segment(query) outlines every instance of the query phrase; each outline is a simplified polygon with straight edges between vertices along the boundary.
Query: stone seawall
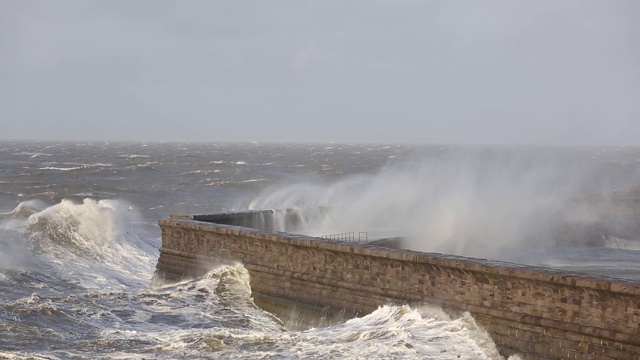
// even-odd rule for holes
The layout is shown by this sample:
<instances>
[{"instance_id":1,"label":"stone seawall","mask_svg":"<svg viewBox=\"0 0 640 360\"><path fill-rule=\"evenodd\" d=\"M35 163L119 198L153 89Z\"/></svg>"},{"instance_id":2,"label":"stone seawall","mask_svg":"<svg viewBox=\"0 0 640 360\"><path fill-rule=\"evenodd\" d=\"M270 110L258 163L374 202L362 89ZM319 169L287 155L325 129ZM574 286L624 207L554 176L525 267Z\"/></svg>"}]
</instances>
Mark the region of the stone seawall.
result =
<instances>
[{"instance_id":1,"label":"stone seawall","mask_svg":"<svg viewBox=\"0 0 640 360\"><path fill-rule=\"evenodd\" d=\"M487 330L503 354L519 353L524 359L640 359L640 283L478 259L385 248L367 244L337 242L313 237L246 227L260 215L243 213L234 215L173 218L159 221L162 232L162 246L156 274L170 280L202 275L218 262L239 261L249 270L253 298L258 302L271 304L292 303L303 306L341 310L356 314L367 314L384 303L434 304L450 310L470 312L478 323Z\"/></svg>"}]
</instances>

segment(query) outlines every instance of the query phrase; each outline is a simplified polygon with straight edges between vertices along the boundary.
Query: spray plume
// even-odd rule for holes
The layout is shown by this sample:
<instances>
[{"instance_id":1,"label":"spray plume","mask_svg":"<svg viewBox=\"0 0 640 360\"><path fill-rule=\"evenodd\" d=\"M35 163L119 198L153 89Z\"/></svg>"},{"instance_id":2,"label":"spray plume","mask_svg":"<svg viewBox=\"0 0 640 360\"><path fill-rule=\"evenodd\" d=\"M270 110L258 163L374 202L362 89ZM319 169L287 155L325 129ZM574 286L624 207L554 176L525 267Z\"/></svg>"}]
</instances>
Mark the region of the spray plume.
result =
<instances>
[{"instance_id":1,"label":"spray plume","mask_svg":"<svg viewBox=\"0 0 640 360\"><path fill-rule=\"evenodd\" d=\"M436 156L417 158L394 163L371 175L353 175L334 182L306 182L268 188L247 206L251 209L279 209L297 207L328 207L323 216L308 223L305 233L309 235L366 231L373 237L403 236L402 247L413 250L492 258L505 258L512 252L528 248L560 246L564 243L591 242L603 234L595 230L601 222L601 217L582 201L587 195L601 198L615 186L620 186L620 179L615 182L603 175L603 170L590 156L580 156L555 149L520 150L508 149L468 149L453 151ZM624 182L629 183L635 176L630 176Z\"/></svg>"}]
</instances>

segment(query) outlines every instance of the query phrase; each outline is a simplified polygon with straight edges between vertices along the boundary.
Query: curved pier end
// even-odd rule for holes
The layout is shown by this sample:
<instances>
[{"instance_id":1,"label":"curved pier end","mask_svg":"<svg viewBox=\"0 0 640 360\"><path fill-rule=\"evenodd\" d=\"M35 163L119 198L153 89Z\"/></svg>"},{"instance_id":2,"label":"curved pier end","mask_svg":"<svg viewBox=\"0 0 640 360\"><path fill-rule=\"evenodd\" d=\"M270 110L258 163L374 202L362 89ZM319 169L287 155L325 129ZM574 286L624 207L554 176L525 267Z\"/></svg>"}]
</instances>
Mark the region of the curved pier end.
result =
<instances>
[{"instance_id":1,"label":"curved pier end","mask_svg":"<svg viewBox=\"0 0 640 360\"><path fill-rule=\"evenodd\" d=\"M268 310L277 305L352 314L366 314L387 303L430 304L456 311L468 311L489 333L503 355L519 354L523 359L640 359L640 282L614 279L495 261L386 248L368 244L339 242L307 236L248 227L241 221L234 222L245 226L220 224L214 221L229 223L234 214L223 214L226 220L213 214L204 218L189 216L160 220L162 243L156 273L170 280L202 275L219 261L239 261L249 270L252 292L257 304ZM238 219L247 219L247 213L238 213Z\"/></svg>"}]
</instances>

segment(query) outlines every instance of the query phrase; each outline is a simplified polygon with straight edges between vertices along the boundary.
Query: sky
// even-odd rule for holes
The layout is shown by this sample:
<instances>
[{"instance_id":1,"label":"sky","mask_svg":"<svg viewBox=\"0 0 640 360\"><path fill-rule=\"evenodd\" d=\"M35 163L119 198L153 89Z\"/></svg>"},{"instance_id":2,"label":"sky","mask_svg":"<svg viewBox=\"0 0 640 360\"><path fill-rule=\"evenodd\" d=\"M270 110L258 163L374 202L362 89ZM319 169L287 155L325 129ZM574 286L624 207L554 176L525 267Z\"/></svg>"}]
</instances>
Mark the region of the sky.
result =
<instances>
[{"instance_id":1,"label":"sky","mask_svg":"<svg viewBox=\"0 0 640 360\"><path fill-rule=\"evenodd\" d=\"M348 143L501 144L554 145L640 145L640 0L508 0L460 1L362 0L275 1L61 0L0 0L0 140L46 139L55 140L321 142Z\"/></svg>"}]
</instances>

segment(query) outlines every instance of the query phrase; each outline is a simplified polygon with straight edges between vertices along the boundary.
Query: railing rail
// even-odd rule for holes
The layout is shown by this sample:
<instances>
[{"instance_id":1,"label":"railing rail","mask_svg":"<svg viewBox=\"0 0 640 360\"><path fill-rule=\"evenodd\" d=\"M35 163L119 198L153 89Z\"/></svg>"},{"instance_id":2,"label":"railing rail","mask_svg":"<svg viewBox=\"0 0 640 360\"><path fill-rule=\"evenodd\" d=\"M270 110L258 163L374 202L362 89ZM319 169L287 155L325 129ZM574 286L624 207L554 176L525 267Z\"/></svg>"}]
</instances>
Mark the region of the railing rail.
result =
<instances>
[{"instance_id":1,"label":"railing rail","mask_svg":"<svg viewBox=\"0 0 640 360\"><path fill-rule=\"evenodd\" d=\"M319 236L320 238L325 239L340 241L349 242L368 242L368 236L367 232L348 232L344 233L341 233Z\"/></svg>"}]
</instances>

